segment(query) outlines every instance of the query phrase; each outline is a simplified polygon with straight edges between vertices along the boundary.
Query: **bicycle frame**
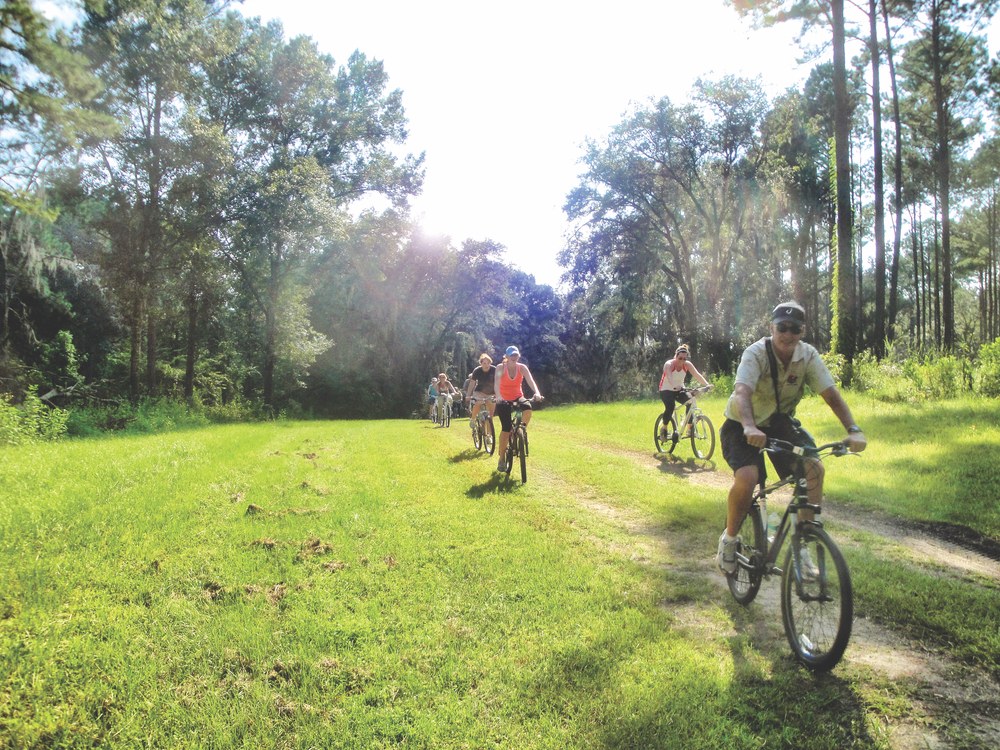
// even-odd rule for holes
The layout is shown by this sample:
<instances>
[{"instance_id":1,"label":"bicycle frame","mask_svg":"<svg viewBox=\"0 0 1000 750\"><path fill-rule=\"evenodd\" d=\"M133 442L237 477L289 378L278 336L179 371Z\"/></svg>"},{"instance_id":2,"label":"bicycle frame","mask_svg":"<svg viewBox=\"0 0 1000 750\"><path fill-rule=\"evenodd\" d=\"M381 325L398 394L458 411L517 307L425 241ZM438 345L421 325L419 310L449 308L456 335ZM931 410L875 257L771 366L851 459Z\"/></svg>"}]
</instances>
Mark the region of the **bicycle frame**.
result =
<instances>
[{"instance_id":1,"label":"bicycle frame","mask_svg":"<svg viewBox=\"0 0 1000 750\"><path fill-rule=\"evenodd\" d=\"M476 416L477 422L487 419L492 419L492 415L489 413L489 409L487 405L490 401L496 402L495 397L492 396L484 398L471 397L469 400L470 404L469 408L471 412L474 409L477 402L482 402L482 406Z\"/></svg>"},{"instance_id":2,"label":"bicycle frame","mask_svg":"<svg viewBox=\"0 0 1000 750\"><path fill-rule=\"evenodd\" d=\"M695 389L691 389L686 392L690 394L690 400L684 405L679 403L675 405L675 413L679 410L681 406L690 406L683 419L678 422L678 432L683 435L685 430L694 420L696 416L703 414L703 410L698 405L698 400L701 395L709 390L709 386L705 386Z\"/></svg>"},{"instance_id":3,"label":"bicycle frame","mask_svg":"<svg viewBox=\"0 0 1000 750\"><path fill-rule=\"evenodd\" d=\"M482 405L476 415L473 427L473 441L477 449L481 447L486 447L487 437L488 434L495 439L495 435L492 430L487 431L487 422L492 422L492 418L488 406L488 402L495 401L495 397L479 398L472 397L470 400L470 411L474 410L477 402L482 402ZM496 443L492 443L493 447L487 447L487 451L491 456Z\"/></svg>"},{"instance_id":4,"label":"bicycle frame","mask_svg":"<svg viewBox=\"0 0 1000 750\"><path fill-rule=\"evenodd\" d=\"M444 424L446 415L449 421L452 415L452 397L450 393L438 393L437 400L435 405L436 413L438 414L440 423Z\"/></svg>"},{"instance_id":5,"label":"bicycle frame","mask_svg":"<svg viewBox=\"0 0 1000 750\"><path fill-rule=\"evenodd\" d=\"M794 537L799 523L818 528L823 528L822 522L818 519L822 506L808 502L808 488L805 473L805 462L807 457L803 448L793 447L793 451L800 457L795 462L791 476L765 486L759 486L754 493L749 513L758 513L763 527L767 528L767 513L766 498L776 490L790 484L795 484L792 500L787 506L776 529L774 541L770 541L765 531L765 543L767 550L762 566L758 566L757 572L765 576L784 572L776 564L789 532ZM847 455L847 450L842 443L834 443L815 448L816 458L820 460L822 451L827 451L833 455ZM798 513L803 510L813 511L814 516L813 520L798 521ZM753 568L751 561L742 555L738 555L738 563ZM771 441L771 443L783 446L793 446L783 441Z\"/></svg>"}]
</instances>

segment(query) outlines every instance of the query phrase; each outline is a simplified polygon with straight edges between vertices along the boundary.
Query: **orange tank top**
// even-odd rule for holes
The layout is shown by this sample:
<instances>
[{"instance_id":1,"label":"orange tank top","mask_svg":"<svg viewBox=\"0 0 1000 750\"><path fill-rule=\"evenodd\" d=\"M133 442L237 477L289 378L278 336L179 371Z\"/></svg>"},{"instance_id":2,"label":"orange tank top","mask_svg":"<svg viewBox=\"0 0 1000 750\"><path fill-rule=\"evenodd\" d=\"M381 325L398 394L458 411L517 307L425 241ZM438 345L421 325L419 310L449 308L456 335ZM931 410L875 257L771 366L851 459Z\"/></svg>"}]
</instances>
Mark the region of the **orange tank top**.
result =
<instances>
[{"instance_id":1,"label":"orange tank top","mask_svg":"<svg viewBox=\"0 0 1000 750\"><path fill-rule=\"evenodd\" d=\"M506 365L504 363L500 383L500 395L503 400L510 401L514 401L524 396L521 385L523 376L518 366L514 379L509 377Z\"/></svg>"}]
</instances>

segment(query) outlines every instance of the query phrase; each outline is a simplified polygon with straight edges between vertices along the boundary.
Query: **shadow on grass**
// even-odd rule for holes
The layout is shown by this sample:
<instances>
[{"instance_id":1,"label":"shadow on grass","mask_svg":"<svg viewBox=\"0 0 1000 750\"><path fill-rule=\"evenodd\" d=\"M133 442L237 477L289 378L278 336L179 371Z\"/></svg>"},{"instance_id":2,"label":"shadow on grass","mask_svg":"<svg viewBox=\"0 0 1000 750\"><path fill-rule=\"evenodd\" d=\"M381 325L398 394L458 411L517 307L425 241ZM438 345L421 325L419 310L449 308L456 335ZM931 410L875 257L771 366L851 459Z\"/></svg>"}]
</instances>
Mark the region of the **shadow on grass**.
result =
<instances>
[{"instance_id":1,"label":"shadow on grass","mask_svg":"<svg viewBox=\"0 0 1000 750\"><path fill-rule=\"evenodd\" d=\"M478 499L483 497L488 494L494 494L497 492L509 492L523 486L518 472L513 472L509 475L499 473L494 470L487 482L470 487L466 494L468 497Z\"/></svg>"},{"instance_id":2,"label":"shadow on grass","mask_svg":"<svg viewBox=\"0 0 1000 750\"><path fill-rule=\"evenodd\" d=\"M470 447L448 458L448 462L455 464L467 461L481 459L482 457L491 458L486 452L478 450L473 447Z\"/></svg>"},{"instance_id":3,"label":"shadow on grass","mask_svg":"<svg viewBox=\"0 0 1000 750\"><path fill-rule=\"evenodd\" d=\"M716 461L712 459L704 460L692 457L684 458L672 454L660 453L655 456L660 463L660 472L680 477L697 473L714 472L717 467Z\"/></svg>"}]
</instances>

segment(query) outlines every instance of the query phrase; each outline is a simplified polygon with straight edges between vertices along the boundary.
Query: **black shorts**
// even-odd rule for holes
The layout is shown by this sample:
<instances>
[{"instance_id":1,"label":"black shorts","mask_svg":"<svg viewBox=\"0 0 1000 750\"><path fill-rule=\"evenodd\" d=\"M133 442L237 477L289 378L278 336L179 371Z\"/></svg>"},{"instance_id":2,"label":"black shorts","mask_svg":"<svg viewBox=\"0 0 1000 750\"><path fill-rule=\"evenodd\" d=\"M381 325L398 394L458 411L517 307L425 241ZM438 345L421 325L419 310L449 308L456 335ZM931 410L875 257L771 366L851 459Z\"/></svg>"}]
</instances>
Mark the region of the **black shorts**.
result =
<instances>
[{"instance_id":1,"label":"black shorts","mask_svg":"<svg viewBox=\"0 0 1000 750\"><path fill-rule=\"evenodd\" d=\"M756 465L759 471L758 482L764 482L767 476L764 459L765 453L747 443L742 424L736 420L726 419L719 432L720 443L724 459L734 472L745 466ZM777 429L770 427L758 427L770 438L783 440L804 448L816 448L816 443L810 434L802 427L798 420L793 418ZM785 454L768 454L780 479L791 475L793 458Z\"/></svg>"},{"instance_id":2,"label":"black shorts","mask_svg":"<svg viewBox=\"0 0 1000 750\"><path fill-rule=\"evenodd\" d=\"M514 406L523 411L528 411L532 410L532 404L528 399L521 397L515 402L510 402L498 399L494 414L500 420L502 432L510 432L513 424L512 413Z\"/></svg>"}]
</instances>

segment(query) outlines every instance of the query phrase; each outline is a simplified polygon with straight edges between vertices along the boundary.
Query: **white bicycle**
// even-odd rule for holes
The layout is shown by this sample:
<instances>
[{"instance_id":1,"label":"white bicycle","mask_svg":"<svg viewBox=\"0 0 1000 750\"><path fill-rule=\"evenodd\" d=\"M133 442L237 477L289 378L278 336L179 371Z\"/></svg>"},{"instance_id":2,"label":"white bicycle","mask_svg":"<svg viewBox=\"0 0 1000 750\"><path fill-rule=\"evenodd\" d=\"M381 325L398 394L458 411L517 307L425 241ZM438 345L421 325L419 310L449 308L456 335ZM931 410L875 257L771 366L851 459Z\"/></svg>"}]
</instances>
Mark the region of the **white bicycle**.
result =
<instances>
[{"instance_id":1,"label":"white bicycle","mask_svg":"<svg viewBox=\"0 0 1000 750\"><path fill-rule=\"evenodd\" d=\"M685 406L690 407L678 426L677 411L681 404L677 403L674 413L669 416L669 420L665 422L661 413L657 418L654 427L654 440L657 452L672 453L682 438L689 438L695 456L700 459L710 459L714 452L716 443L715 431L711 420L698 405L698 397L713 389L712 384L695 389L686 389L682 392L689 394L690 398Z\"/></svg>"}]
</instances>

